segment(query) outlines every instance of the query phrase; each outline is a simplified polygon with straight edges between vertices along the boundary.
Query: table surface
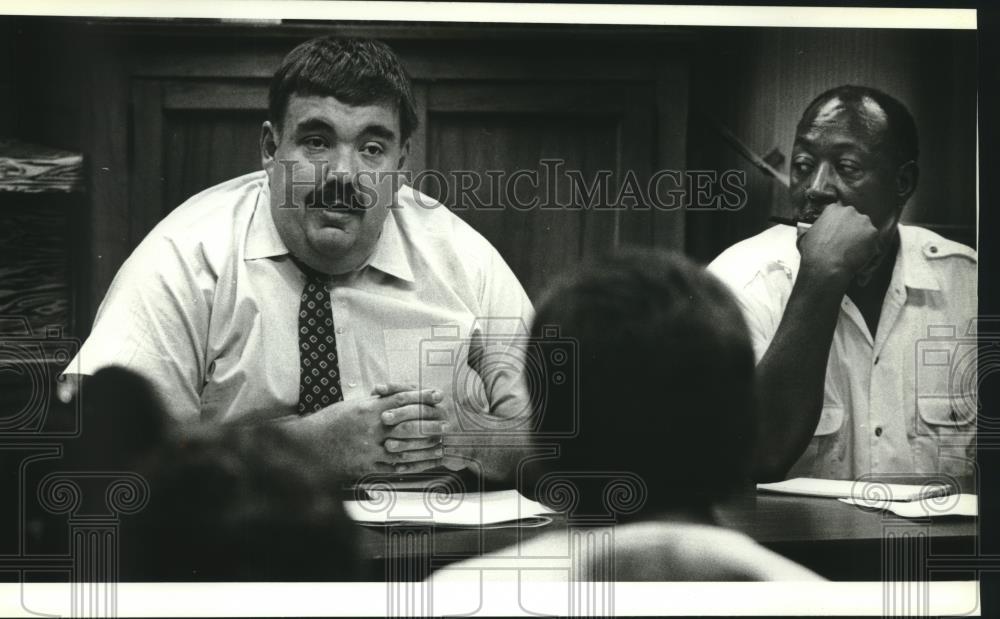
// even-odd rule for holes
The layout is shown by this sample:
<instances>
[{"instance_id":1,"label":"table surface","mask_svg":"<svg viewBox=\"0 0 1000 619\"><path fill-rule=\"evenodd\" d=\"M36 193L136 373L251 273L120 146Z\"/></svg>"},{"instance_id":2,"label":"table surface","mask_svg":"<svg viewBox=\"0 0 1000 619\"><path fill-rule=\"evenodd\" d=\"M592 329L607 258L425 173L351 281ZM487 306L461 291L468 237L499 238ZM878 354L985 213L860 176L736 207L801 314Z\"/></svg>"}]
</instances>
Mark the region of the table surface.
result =
<instances>
[{"instance_id":1,"label":"table surface","mask_svg":"<svg viewBox=\"0 0 1000 619\"><path fill-rule=\"evenodd\" d=\"M857 571L860 580L868 579L865 575L877 573L878 553L882 551L882 542L890 535L897 539L924 537L953 552L974 542L978 527L978 519L967 517L938 517L931 519L905 519L890 513L867 510L834 499L762 493L747 489L717 508L719 523L744 533L764 545L832 578L854 579L851 563L862 558L873 565ZM360 537L362 556L374 560L421 558L431 561L433 569L454 561L494 551L554 530L564 530L567 525L566 518L556 515L551 524L537 528L459 529L435 527L420 541L414 536L408 543L391 542L384 528L364 527ZM831 550L839 555L831 560ZM403 527L416 532L420 528Z\"/></svg>"},{"instance_id":2,"label":"table surface","mask_svg":"<svg viewBox=\"0 0 1000 619\"><path fill-rule=\"evenodd\" d=\"M923 519L905 519L888 512L868 510L842 502L837 499L748 492L739 495L719 510L722 524L743 532L761 543L782 542L850 540L881 540L888 529L911 528L914 532L925 529L931 537L970 537L976 535L977 519L968 517L942 517Z\"/></svg>"}]
</instances>

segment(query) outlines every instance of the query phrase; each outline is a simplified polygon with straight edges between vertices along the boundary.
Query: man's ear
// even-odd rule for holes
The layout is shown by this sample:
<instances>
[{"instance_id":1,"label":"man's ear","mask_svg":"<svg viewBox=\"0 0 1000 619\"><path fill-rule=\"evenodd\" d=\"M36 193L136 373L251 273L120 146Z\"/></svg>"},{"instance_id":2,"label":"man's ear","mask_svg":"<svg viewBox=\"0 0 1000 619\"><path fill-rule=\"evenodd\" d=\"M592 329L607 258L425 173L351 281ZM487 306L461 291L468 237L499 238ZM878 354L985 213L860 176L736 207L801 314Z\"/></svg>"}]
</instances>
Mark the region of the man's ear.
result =
<instances>
[{"instance_id":1,"label":"man's ear","mask_svg":"<svg viewBox=\"0 0 1000 619\"><path fill-rule=\"evenodd\" d=\"M410 151L411 141L408 137L403 143L400 149L400 157L396 169L401 170L403 169L408 158Z\"/></svg>"},{"instance_id":2,"label":"man's ear","mask_svg":"<svg viewBox=\"0 0 1000 619\"><path fill-rule=\"evenodd\" d=\"M265 121L262 125L260 139L260 150L262 167L266 170L273 166L279 138L277 132L269 121Z\"/></svg>"},{"instance_id":3,"label":"man's ear","mask_svg":"<svg viewBox=\"0 0 1000 619\"><path fill-rule=\"evenodd\" d=\"M916 162L911 160L901 165L897 171L896 180L896 192L899 199L899 204L903 205L907 202L914 192L917 186L919 174L918 166Z\"/></svg>"}]
</instances>

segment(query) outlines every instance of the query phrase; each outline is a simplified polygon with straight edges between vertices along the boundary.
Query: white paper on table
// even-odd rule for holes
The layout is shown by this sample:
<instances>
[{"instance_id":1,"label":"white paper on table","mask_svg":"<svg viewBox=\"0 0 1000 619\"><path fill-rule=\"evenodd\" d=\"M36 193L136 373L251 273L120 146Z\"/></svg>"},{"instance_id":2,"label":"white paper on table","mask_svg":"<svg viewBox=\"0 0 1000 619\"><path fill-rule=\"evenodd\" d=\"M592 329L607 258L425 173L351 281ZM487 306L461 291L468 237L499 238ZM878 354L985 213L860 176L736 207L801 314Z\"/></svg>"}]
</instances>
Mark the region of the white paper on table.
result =
<instances>
[{"instance_id":1,"label":"white paper on table","mask_svg":"<svg viewBox=\"0 0 1000 619\"><path fill-rule=\"evenodd\" d=\"M978 497L974 494L958 494L906 502L869 500L846 498L839 499L840 501L865 508L872 509L888 510L899 516L907 518L920 518L946 516L978 516Z\"/></svg>"},{"instance_id":2,"label":"white paper on table","mask_svg":"<svg viewBox=\"0 0 1000 619\"><path fill-rule=\"evenodd\" d=\"M954 490L952 486L942 483L931 483L923 485L898 484L886 483L870 480L857 481L853 480L838 480L811 478L793 478L782 482L757 484L758 491L832 498L854 498L868 500L895 501L909 501L952 494Z\"/></svg>"},{"instance_id":3,"label":"white paper on table","mask_svg":"<svg viewBox=\"0 0 1000 619\"><path fill-rule=\"evenodd\" d=\"M527 499L516 490L461 493L450 493L380 489L368 491L371 499L345 501L344 506L349 517L362 524L390 525L395 524L420 524L457 527L540 526L552 521L545 515L553 512L541 504Z\"/></svg>"}]
</instances>

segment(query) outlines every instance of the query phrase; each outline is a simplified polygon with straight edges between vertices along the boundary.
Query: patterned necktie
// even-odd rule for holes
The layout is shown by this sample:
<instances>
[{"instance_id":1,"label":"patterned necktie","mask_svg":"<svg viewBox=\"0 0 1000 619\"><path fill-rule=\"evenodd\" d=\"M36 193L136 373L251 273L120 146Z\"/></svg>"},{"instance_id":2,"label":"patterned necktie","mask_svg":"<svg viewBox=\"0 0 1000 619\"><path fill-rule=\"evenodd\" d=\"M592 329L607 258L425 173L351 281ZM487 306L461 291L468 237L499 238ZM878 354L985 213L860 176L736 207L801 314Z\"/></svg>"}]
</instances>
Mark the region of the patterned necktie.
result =
<instances>
[{"instance_id":1,"label":"patterned necktie","mask_svg":"<svg viewBox=\"0 0 1000 619\"><path fill-rule=\"evenodd\" d=\"M298 413L302 415L312 413L343 399L341 389L335 336L330 297L322 274L300 265L307 278L300 300L299 324L300 378Z\"/></svg>"}]
</instances>

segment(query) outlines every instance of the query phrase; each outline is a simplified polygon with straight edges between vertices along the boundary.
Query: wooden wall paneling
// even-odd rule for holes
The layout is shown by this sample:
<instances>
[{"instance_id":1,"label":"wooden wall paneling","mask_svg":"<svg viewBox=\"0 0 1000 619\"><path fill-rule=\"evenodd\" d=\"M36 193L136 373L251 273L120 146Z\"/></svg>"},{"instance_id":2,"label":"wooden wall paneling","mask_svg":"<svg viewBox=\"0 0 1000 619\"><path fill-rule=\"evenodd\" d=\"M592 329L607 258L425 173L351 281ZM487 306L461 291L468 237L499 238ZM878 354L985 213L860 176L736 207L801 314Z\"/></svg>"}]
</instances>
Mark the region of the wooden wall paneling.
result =
<instances>
[{"instance_id":1,"label":"wooden wall paneling","mask_svg":"<svg viewBox=\"0 0 1000 619\"><path fill-rule=\"evenodd\" d=\"M412 80L457 80L476 79L509 80L537 79L544 80L567 80L608 79L625 81L647 79L651 72L651 65L642 59L624 63L617 56L582 52L574 54L567 51L558 56L546 54L528 58L524 47L508 54L486 49L483 45L464 42L454 43L447 49L425 44L417 46L393 44ZM142 65L141 76L148 77L200 79L235 76L269 79L296 42L286 40L280 48L274 48L274 41L252 54L239 50L207 50L197 52L166 51L153 56Z\"/></svg>"},{"instance_id":2,"label":"wooden wall paneling","mask_svg":"<svg viewBox=\"0 0 1000 619\"><path fill-rule=\"evenodd\" d=\"M633 136L628 133L634 123L625 122L622 116L627 114L627 110L617 110L611 115L612 133L608 146L600 143L606 140L596 139L599 150L595 153L591 147L586 150L587 158L586 164L582 167L586 184L598 182L598 175L611 172L605 193L589 204L576 199L576 206L583 209L581 213L581 235L579 259L592 259L610 251L622 244L622 214L613 203L621 186L626 160L630 158L622 153L622 148L629 148L637 136ZM571 261L566 266L571 267L577 262ZM637 215L636 211L628 215Z\"/></svg>"},{"instance_id":3,"label":"wooden wall paneling","mask_svg":"<svg viewBox=\"0 0 1000 619\"><path fill-rule=\"evenodd\" d=\"M518 113L549 113L561 116L608 110L619 112L625 107L639 103L628 99L636 92L627 84L609 84L589 81L581 82L518 81L514 82L478 80L471 81L448 81L434 83L428 93L428 107L437 112L461 112L467 110L475 110L479 112Z\"/></svg>"},{"instance_id":4,"label":"wooden wall paneling","mask_svg":"<svg viewBox=\"0 0 1000 619\"><path fill-rule=\"evenodd\" d=\"M74 192L71 197L66 194L4 197L3 217L8 218L0 228L7 239L7 260L0 260L0 268L24 269L25 279L8 278L5 288L16 297L33 298L27 305L6 306L5 313L20 312L16 307L23 307L37 335L46 324L62 327L65 336L74 337L89 327L90 308L84 292L88 289L90 275L86 244L89 223L88 195ZM95 112L93 98L85 95L93 90L94 80L90 63L84 53L65 54L53 47L37 18L6 18L11 37L5 40L17 61L11 64L10 114L5 120L15 119L14 128L0 137L13 137L20 133L28 143L87 154L93 145L84 131L84 124ZM60 36L59 40L65 49L81 50L80 36ZM85 168L78 171L82 178L81 186L87 187L87 171L93 164L88 155L84 159Z\"/></svg>"},{"instance_id":5,"label":"wooden wall paneling","mask_svg":"<svg viewBox=\"0 0 1000 619\"><path fill-rule=\"evenodd\" d=\"M162 105L165 110L218 111L239 110L267 111L267 81L262 79L225 79L215 78L210 80L188 81L174 79L161 81L164 86L163 92Z\"/></svg>"},{"instance_id":6,"label":"wooden wall paneling","mask_svg":"<svg viewBox=\"0 0 1000 619\"><path fill-rule=\"evenodd\" d=\"M537 171L539 158L560 154L570 167L578 168L602 155L601 149L588 148L594 134L613 135L613 125L600 127L592 125L589 132L577 131L576 124L565 119L561 123L547 114L504 114L491 111L476 113L469 110L464 113L448 112L432 113L429 121L428 167L442 173L450 186L446 195L442 195L435 183L424 185L427 193L438 196L461 217L486 237L498 250L532 296L536 297L552 275L578 260L581 253L582 219L588 215L583 210L569 208L544 209L531 201L545 199L541 174L536 191L523 181L514 183L512 174L520 170ZM476 173L486 182L466 201L457 196L460 180L452 174L460 169ZM499 172L501 183L494 189L489 186L488 172Z\"/></svg>"},{"instance_id":7,"label":"wooden wall paneling","mask_svg":"<svg viewBox=\"0 0 1000 619\"><path fill-rule=\"evenodd\" d=\"M644 195L651 175L651 169L655 154L653 150L654 134L654 99L651 93L645 93L643 89L630 95L636 103L623 109L620 119L618 141L618 157L619 161L618 182L614 198L616 203L615 246L628 245L650 246L654 240L654 223L657 213ZM624 193L638 189L639 197L634 199ZM630 183L626 185L626 177L630 174L637 181L637 185Z\"/></svg>"},{"instance_id":8,"label":"wooden wall paneling","mask_svg":"<svg viewBox=\"0 0 1000 619\"><path fill-rule=\"evenodd\" d=\"M266 120L267 88L265 80L221 80L189 82L171 80L163 82L163 119L165 146L163 157L164 201L165 214L198 192L226 180L260 169L259 138L262 123Z\"/></svg>"},{"instance_id":9,"label":"wooden wall paneling","mask_svg":"<svg viewBox=\"0 0 1000 619\"><path fill-rule=\"evenodd\" d=\"M32 334L38 338L45 338L48 328L55 327L68 336L73 333L73 291L77 287L72 277L73 265L79 262L72 241L78 230L72 225L78 221L83 201L81 194L0 192L0 318L22 318L28 322Z\"/></svg>"},{"instance_id":10,"label":"wooden wall paneling","mask_svg":"<svg viewBox=\"0 0 1000 619\"><path fill-rule=\"evenodd\" d=\"M131 219L131 238L133 245L138 243L163 216L194 194L224 180L259 169L260 165L258 143L260 125L266 117L266 84L262 81L217 80L206 82L192 82L141 79L134 81L132 91L134 120Z\"/></svg>"},{"instance_id":11,"label":"wooden wall paneling","mask_svg":"<svg viewBox=\"0 0 1000 619\"><path fill-rule=\"evenodd\" d=\"M518 45L540 41L563 41L584 36L588 41L601 45L625 41L632 42L660 41L665 38L683 42L694 37L691 28L676 26L604 25L587 24L573 30L562 25L519 23L467 23L427 22L423 23L380 21L363 22L286 20L279 25L253 22L210 22L206 20L152 20L140 20L91 22L90 27L97 33L106 35L125 33L149 38L169 35L194 39L223 39L246 40L251 37L259 47L262 42L272 40L285 42L287 50L298 41L326 35L380 39L394 46L406 44L451 44L472 41L510 42Z\"/></svg>"},{"instance_id":12,"label":"wooden wall paneling","mask_svg":"<svg viewBox=\"0 0 1000 619\"><path fill-rule=\"evenodd\" d=\"M596 54L583 50L582 46L566 47L558 55L545 48L534 56L530 47L523 47L502 53L491 50L473 49L468 53L462 53L462 45L446 50L422 50L417 54L402 57L408 73L415 79L430 80L498 80L508 81L531 80L564 82L569 81L579 82L589 80L633 81L647 79L651 73L650 66L644 59L633 59L626 63L614 54Z\"/></svg>"},{"instance_id":13,"label":"wooden wall paneling","mask_svg":"<svg viewBox=\"0 0 1000 619\"><path fill-rule=\"evenodd\" d=\"M916 66L912 71L937 78L920 80L916 85L917 98L912 104L911 111L918 125L920 145L920 176L917 191L904 212L902 221L927 227L949 238L973 247L977 247L977 133L976 39L973 32L924 34L925 41L911 42L908 52Z\"/></svg>"},{"instance_id":14,"label":"wooden wall paneling","mask_svg":"<svg viewBox=\"0 0 1000 619\"><path fill-rule=\"evenodd\" d=\"M406 168L415 173L424 170L427 164L426 146L427 142L429 117L428 119L427 97L428 85L423 81L414 80L412 86L418 124L410 141L410 152Z\"/></svg>"},{"instance_id":15,"label":"wooden wall paneling","mask_svg":"<svg viewBox=\"0 0 1000 619\"><path fill-rule=\"evenodd\" d=\"M616 35L596 45L570 38L533 37L515 31L486 40L473 35L482 28L465 28L442 40L388 27L385 31L413 79L421 126L413 137L408 167L415 172L434 166L444 171L504 163L537 169L540 156L563 156L590 176L607 166L619 177L623 167L637 161L644 174L662 161L681 162L677 149L663 151L664 140L684 139L683 111L670 115L665 124L656 117L664 103L676 112L687 104L670 99L682 91L684 77L658 54L648 52L659 44ZM266 84L285 53L299 42L319 33L319 27L266 29L249 49L244 28L206 38L201 30L181 26L150 28L151 36L142 36L142 28L111 28L120 44L114 64L126 81L125 101L133 105L128 143L132 158L129 176L123 183L126 207L101 207L106 214L126 210L125 239L104 238L101 242L118 256L105 272L92 278L95 297L100 300L122 260L158 220L190 195L222 179L260 167L256 144L266 108ZM590 209L570 209L566 212L461 213L498 246L534 294L555 271L623 240L617 213ZM646 213L625 221L627 238L678 246L678 213ZM432 150L434 125L471 148L441 160ZM504 134L507 141L477 137L474 118ZM675 77L666 87L657 85L665 73Z\"/></svg>"},{"instance_id":16,"label":"wooden wall paneling","mask_svg":"<svg viewBox=\"0 0 1000 619\"><path fill-rule=\"evenodd\" d=\"M0 22L0 57L9 69L0 73L0 136L9 137L15 137L21 125L19 121L19 108L22 103L17 96L19 83L23 83L23 78L20 74L27 69L22 62L18 62L19 54L23 52L24 42L18 32L18 22L12 17L1 17Z\"/></svg>"},{"instance_id":17,"label":"wooden wall paneling","mask_svg":"<svg viewBox=\"0 0 1000 619\"><path fill-rule=\"evenodd\" d=\"M634 168L644 180L648 176L652 155L652 88L624 82L609 84L590 81L585 83L487 82L436 82L427 88L428 126L427 165L449 177L456 170L472 170L484 175L488 171L503 171L507 180L517 170L537 171L538 190L532 192L524 180L513 187L519 208L506 196L507 185L489 209L456 203L457 196L438 196L495 245L535 299L556 274L589 257L614 247L620 240L618 211L606 208L617 195L617 184L625 168ZM563 159L562 171L579 171L586 185L593 183L602 169L612 174L608 194L599 196L593 204L574 203L568 180L560 175L552 185L541 160ZM648 222L635 222L632 227L648 232ZM484 201L490 198L485 188L476 194ZM534 207L526 206L531 199L538 199ZM559 196L546 195L555 188Z\"/></svg>"},{"instance_id":18,"label":"wooden wall paneling","mask_svg":"<svg viewBox=\"0 0 1000 619\"><path fill-rule=\"evenodd\" d=\"M164 215L203 190L224 181L261 169L259 146L260 128L265 114L264 110L235 110L187 111L164 110L164 123L165 147L163 159L163 197Z\"/></svg>"},{"instance_id":19,"label":"wooden wall paneling","mask_svg":"<svg viewBox=\"0 0 1000 619\"><path fill-rule=\"evenodd\" d=\"M633 202L623 197L627 175L631 172L640 191L644 191L649 179L654 155L655 100L651 81L593 85L593 90L602 94L598 97L593 94L580 100L580 106L584 109L591 107L615 119L615 136L611 151L612 158L588 169L588 182L600 171L607 170L612 172L608 191L599 204L585 205L581 258L591 258L623 245L650 245L652 238L652 214L642 197Z\"/></svg>"},{"instance_id":20,"label":"wooden wall paneling","mask_svg":"<svg viewBox=\"0 0 1000 619\"><path fill-rule=\"evenodd\" d=\"M130 216L129 237L131 251L164 215L163 199L164 195L163 162L164 141L163 130L163 91L161 82L145 79L136 79L131 84L132 116L133 122L131 127L132 147L132 168L130 176L129 208Z\"/></svg>"},{"instance_id":21,"label":"wooden wall paneling","mask_svg":"<svg viewBox=\"0 0 1000 619\"><path fill-rule=\"evenodd\" d=\"M658 63L655 88L656 112L655 116L656 140L654 173L660 170L684 171L688 169L687 153L689 116L690 62L679 49L667 48ZM654 246L681 252L685 251L685 209L681 207L670 210L654 210L652 217L652 242Z\"/></svg>"},{"instance_id":22,"label":"wooden wall paneling","mask_svg":"<svg viewBox=\"0 0 1000 619\"><path fill-rule=\"evenodd\" d=\"M225 41L216 42L214 46L208 48L204 43L178 48L170 49L165 46L155 50L142 60L142 64L136 68L137 75L150 78L195 80L208 78L233 77L270 79L284 57L294 46L297 42L280 40L262 40L258 46L248 49L238 43L232 43L229 49L215 49Z\"/></svg>"},{"instance_id":23,"label":"wooden wall paneling","mask_svg":"<svg viewBox=\"0 0 1000 619\"><path fill-rule=\"evenodd\" d=\"M122 67L122 59L111 50L102 47L90 53L88 69L91 75L91 89L89 123L87 156L89 204L89 276L84 287L84 292L87 314L79 332L81 336L87 335L98 307L115 275L131 250L130 241L129 181L130 172L129 107L128 78ZM100 92L99 104L95 99Z\"/></svg>"}]
</instances>

